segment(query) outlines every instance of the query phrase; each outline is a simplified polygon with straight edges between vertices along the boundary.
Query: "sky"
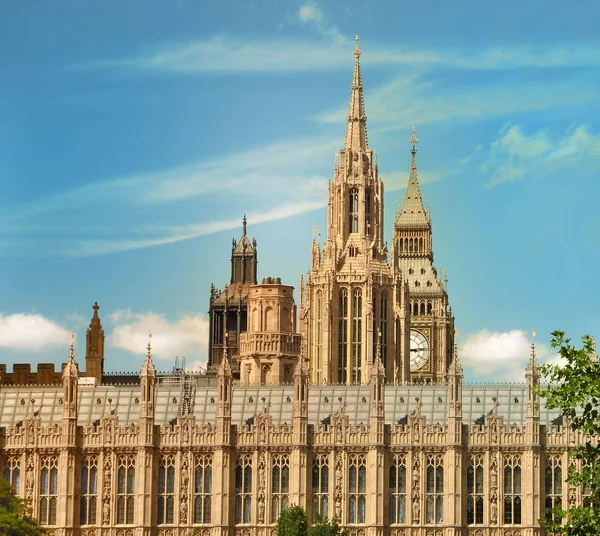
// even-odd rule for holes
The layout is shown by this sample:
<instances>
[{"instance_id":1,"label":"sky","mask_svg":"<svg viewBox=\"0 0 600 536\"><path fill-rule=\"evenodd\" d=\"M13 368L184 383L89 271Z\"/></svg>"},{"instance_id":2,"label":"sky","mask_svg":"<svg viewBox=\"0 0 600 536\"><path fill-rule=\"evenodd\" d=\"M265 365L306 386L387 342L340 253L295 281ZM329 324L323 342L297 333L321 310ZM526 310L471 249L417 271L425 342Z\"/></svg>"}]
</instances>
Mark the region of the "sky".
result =
<instances>
[{"instance_id":1,"label":"sky","mask_svg":"<svg viewBox=\"0 0 600 536\"><path fill-rule=\"evenodd\" d=\"M178 355L193 369L206 362L210 284L227 285L232 238L240 239L242 214L248 215L248 233L259 242L259 277L276 276L298 288L300 275L308 270L313 226L324 230L327 180L332 177L335 151L342 148L352 72L354 36L359 35L370 148L376 151L385 189L386 240L390 241L394 212L402 201L409 171L411 127L416 126L419 143L418 163L422 194L433 220L435 266L443 271L459 335L459 353L467 381L522 381L534 329L539 360L554 360L550 332L561 328L577 343L583 334L600 335L599 165L600 161L600 38L597 31L600 4L591 0L578 2L577 9L556 0L519 2L367 0L225 0L218 2L183 0L0 0L0 363L16 363L66 362L71 331L75 334L75 358L84 361L86 329L96 300L106 334L106 371L139 371L150 331L156 368L170 371Z\"/></svg>"}]
</instances>

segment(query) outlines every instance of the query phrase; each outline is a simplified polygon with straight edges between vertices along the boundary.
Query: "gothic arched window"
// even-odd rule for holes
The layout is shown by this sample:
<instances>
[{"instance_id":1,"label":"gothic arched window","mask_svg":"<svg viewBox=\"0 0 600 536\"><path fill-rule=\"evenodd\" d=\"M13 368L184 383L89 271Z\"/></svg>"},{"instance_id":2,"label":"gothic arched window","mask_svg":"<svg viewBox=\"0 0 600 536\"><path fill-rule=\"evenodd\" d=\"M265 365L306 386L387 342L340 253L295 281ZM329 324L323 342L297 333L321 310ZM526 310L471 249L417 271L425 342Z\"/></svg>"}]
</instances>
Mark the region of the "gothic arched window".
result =
<instances>
[{"instance_id":1,"label":"gothic arched window","mask_svg":"<svg viewBox=\"0 0 600 536\"><path fill-rule=\"evenodd\" d=\"M505 460L504 469L504 524L521 525L521 461L519 456L515 455L511 455Z\"/></svg>"},{"instance_id":2,"label":"gothic arched window","mask_svg":"<svg viewBox=\"0 0 600 536\"><path fill-rule=\"evenodd\" d=\"M96 456L91 456L84 458L81 469L80 515L80 525L95 525L97 512L97 498L98 490L97 486L98 466L98 461Z\"/></svg>"},{"instance_id":3,"label":"gothic arched window","mask_svg":"<svg viewBox=\"0 0 600 536\"><path fill-rule=\"evenodd\" d=\"M389 469L389 492L390 496L389 507L389 520L390 524L402 524L406 523L406 460L404 455L395 455Z\"/></svg>"},{"instance_id":4,"label":"gothic arched window","mask_svg":"<svg viewBox=\"0 0 600 536\"><path fill-rule=\"evenodd\" d=\"M353 320L352 325L352 383L361 383L362 350L362 289L355 289L353 293L352 312L352 316Z\"/></svg>"},{"instance_id":5,"label":"gothic arched window","mask_svg":"<svg viewBox=\"0 0 600 536\"><path fill-rule=\"evenodd\" d=\"M289 476L290 472L288 455L277 455L273 457L272 476L272 513L271 518L273 523L276 523L282 511L288 506L289 494Z\"/></svg>"},{"instance_id":6,"label":"gothic arched window","mask_svg":"<svg viewBox=\"0 0 600 536\"><path fill-rule=\"evenodd\" d=\"M348 518L348 522L352 524L358 524L365 523L366 513L366 456L361 454L350 455L349 472L349 496L348 501L349 507Z\"/></svg>"},{"instance_id":7,"label":"gothic arched window","mask_svg":"<svg viewBox=\"0 0 600 536\"><path fill-rule=\"evenodd\" d=\"M347 368L348 346L348 290L345 288L341 288L339 295L339 312L338 335L338 383L346 383L347 379Z\"/></svg>"},{"instance_id":8,"label":"gothic arched window","mask_svg":"<svg viewBox=\"0 0 600 536\"><path fill-rule=\"evenodd\" d=\"M372 218L372 214L371 191L366 189L365 196L365 234L369 235L371 234Z\"/></svg>"},{"instance_id":9,"label":"gothic arched window","mask_svg":"<svg viewBox=\"0 0 600 536\"><path fill-rule=\"evenodd\" d=\"M211 504L212 482L212 461L209 455L197 456L195 463L194 488L194 524L207 524L211 523Z\"/></svg>"},{"instance_id":10,"label":"gothic arched window","mask_svg":"<svg viewBox=\"0 0 600 536\"><path fill-rule=\"evenodd\" d=\"M42 463L40 487L40 497L39 520L40 524L47 525L56 525L58 486L58 461L56 457L49 457L44 459Z\"/></svg>"},{"instance_id":11,"label":"gothic arched window","mask_svg":"<svg viewBox=\"0 0 600 536\"><path fill-rule=\"evenodd\" d=\"M175 458L172 456L164 456L160 459L160 463L158 473L158 484L157 497L158 501L157 508L157 524L173 524L174 520L175 482Z\"/></svg>"},{"instance_id":12,"label":"gothic arched window","mask_svg":"<svg viewBox=\"0 0 600 536\"><path fill-rule=\"evenodd\" d=\"M359 199L358 189L352 188L349 193L349 202L348 206L349 210L349 233L357 233L358 231Z\"/></svg>"},{"instance_id":13,"label":"gothic arched window","mask_svg":"<svg viewBox=\"0 0 600 536\"><path fill-rule=\"evenodd\" d=\"M320 454L313 457L312 476L312 510L313 522L317 522L319 515L324 519L328 519L329 477L328 458L326 454Z\"/></svg>"},{"instance_id":14,"label":"gothic arched window","mask_svg":"<svg viewBox=\"0 0 600 536\"><path fill-rule=\"evenodd\" d=\"M467 524L483 524L484 500L483 467L483 459L482 455L472 456L467 469Z\"/></svg>"}]
</instances>

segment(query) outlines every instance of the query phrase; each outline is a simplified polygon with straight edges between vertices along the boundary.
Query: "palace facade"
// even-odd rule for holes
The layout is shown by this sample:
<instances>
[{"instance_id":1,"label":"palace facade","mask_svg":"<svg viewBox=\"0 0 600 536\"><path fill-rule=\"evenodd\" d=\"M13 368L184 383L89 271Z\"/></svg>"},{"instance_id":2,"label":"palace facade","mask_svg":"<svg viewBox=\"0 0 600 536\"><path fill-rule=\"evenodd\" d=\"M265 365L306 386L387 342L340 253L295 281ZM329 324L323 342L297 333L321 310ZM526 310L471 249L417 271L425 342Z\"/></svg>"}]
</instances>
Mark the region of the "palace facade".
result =
<instances>
[{"instance_id":1,"label":"palace facade","mask_svg":"<svg viewBox=\"0 0 600 536\"><path fill-rule=\"evenodd\" d=\"M404 202L395 218L389 251L384 240L384 185L379 176L375 154L368 144L359 51L357 43L345 143L336 156L333 177L328 186L327 233L323 244L314 236L308 273L301 278L297 310L291 287L275 277L257 278L257 243L248 239L245 217L242 238L232 246L230 285L221 290L211 287L209 367L207 374L157 374L149 342L140 375L108 375L104 370L104 336L97 303L86 336L85 371L78 370L73 342L61 373L44 364L33 373L28 366L0 367L0 453L3 475L16 489L31 513L56 536L275 536L278 516L287 505L302 505L310 519L335 517L354 536L541 536L538 519L550 515L553 505L573 506L582 502L582 490L565 482L568 468L579 464L569 453L584 440L557 413L544 408L535 389L540 382L534 343L522 384L465 384L454 338L454 320L445 286L433 264L432 227L419 190L416 133L411 136L411 169Z\"/></svg>"}]
</instances>

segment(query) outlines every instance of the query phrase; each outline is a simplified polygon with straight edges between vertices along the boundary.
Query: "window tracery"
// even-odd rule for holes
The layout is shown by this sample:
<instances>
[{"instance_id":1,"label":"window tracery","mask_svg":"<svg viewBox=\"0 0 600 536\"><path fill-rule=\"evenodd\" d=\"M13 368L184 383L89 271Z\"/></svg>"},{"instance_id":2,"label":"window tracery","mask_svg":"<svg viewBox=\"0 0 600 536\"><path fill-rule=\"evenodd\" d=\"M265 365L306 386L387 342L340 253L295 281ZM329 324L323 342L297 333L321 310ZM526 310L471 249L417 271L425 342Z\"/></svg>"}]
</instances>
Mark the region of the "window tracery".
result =
<instances>
[{"instance_id":1,"label":"window tracery","mask_svg":"<svg viewBox=\"0 0 600 536\"><path fill-rule=\"evenodd\" d=\"M81 475L80 515L80 525L92 525L96 524L97 518L97 500L98 490L97 486L98 476L98 461L97 456L87 456L82 460Z\"/></svg>"},{"instance_id":2,"label":"window tracery","mask_svg":"<svg viewBox=\"0 0 600 536\"><path fill-rule=\"evenodd\" d=\"M117 481L117 524L134 524L135 494L135 457L132 455L120 456L118 460Z\"/></svg>"},{"instance_id":3,"label":"window tracery","mask_svg":"<svg viewBox=\"0 0 600 536\"><path fill-rule=\"evenodd\" d=\"M157 522L159 525L166 524L174 524L175 486L175 455L161 456L158 470L157 509Z\"/></svg>"},{"instance_id":4,"label":"window tracery","mask_svg":"<svg viewBox=\"0 0 600 536\"><path fill-rule=\"evenodd\" d=\"M289 490L289 458L285 455L276 455L273 457L271 490L272 498L271 502L272 512L272 522L276 523L282 511L288 506Z\"/></svg>"},{"instance_id":5,"label":"window tracery","mask_svg":"<svg viewBox=\"0 0 600 536\"><path fill-rule=\"evenodd\" d=\"M365 523L366 513L366 456L362 454L351 454L349 460L349 493L348 502L349 506L348 517L349 524L358 524Z\"/></svg>"},{"instance_id":6,"label":"window tracery","mask_svg":"<svg viewBox=\"0 0 600 536\"><path fill-rule=\"evenodd\" d=\"M439 524L443 523L443 494L444 490L443 459L442 455L428 455L427 459L426 482L426 522L432 524Z\"/></svg>"},{"instance_id":7,"label":"window tracery","mask_svg":"<svg viewBox=\"0 0 600 536\"><path fill-rule=\"evenodd\" d=\"M212 473L212 458L208 455L205 455L196 457L194 481L194 524L211 524L211 513Z\"/></svg>"},{"instance_id":8,"label":"window tracery","mask_svg":"<svg viewBox=\"0 0 600 536\"><path fill-rule=\"evenodd\" d=\"M406 523L406 457L403 455L397 455L393 457L389 470L389 520L390 524L402 524Z\"/></svg>"},{"instance_id":9,"label":"window tracery","mask_svg":"<svg viewBox=\"0 0 600 536\"><path fill-rule=\"evenodd\" d=\"M317 521L319 515L324 519L328 519L328 500L329 494L328 490L329 482L329 463L327 455L321 454L313 457L312 474L312 510L313 522Z\"/></svg>"},{"instance_id":10,"label":"window tracery","mask_svg":"<svg viewBox=\"0 0 600 536\"><path fill-rule=\"evenodd\" d=\"M39 511L39 522L43 525L56 525L58 486L58 459L55 457L46 457L42 459L41 466L40 488Z\"/></svg>"}]
</instances>

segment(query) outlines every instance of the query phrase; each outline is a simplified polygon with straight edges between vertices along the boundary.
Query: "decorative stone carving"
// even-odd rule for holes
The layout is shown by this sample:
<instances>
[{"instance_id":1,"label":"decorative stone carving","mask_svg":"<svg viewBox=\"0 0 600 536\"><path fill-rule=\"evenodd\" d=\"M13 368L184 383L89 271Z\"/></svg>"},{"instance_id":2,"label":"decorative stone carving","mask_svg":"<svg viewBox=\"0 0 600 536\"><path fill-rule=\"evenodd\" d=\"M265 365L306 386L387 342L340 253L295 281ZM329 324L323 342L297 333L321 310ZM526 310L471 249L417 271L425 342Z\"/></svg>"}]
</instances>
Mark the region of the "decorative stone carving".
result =
<instances>
[{"instance_id":1,"label":"decorative stone carving","mask_svg":"<svg viewBox=\"0 0 600 536\"><path fill-rule=\"evenodd\" d=\"M343 462L341 452L336 452L334 465L335 469L335 486L334 491L335 513L335 518L340 522L342 518L342 514L343 476Z\"/></svg>"},{"instance_id":2,"label":"decorative stone carving","mask_svg":"<svg viewBox=\"0 0 600 536\"><path fill-rule=\"evenodd\" d=\"M497 524L498 520L498 462L496 454L492 454L490 464L490 493L489 497L490 503L490 523L493 525Z\"/></svg>"},{"instance_id":3,"label":"decorative stone carving","mask_svg":"<svg viewBox=\"0 0 600 536\"><path fill-rule=\"evenodd\" d=\"M112 480L111 476L112 472L112 457L110 453L107 453L104 457L104 466L103 487L102 510L102 525L110 525L110 514L111 508L110 504L111 500L111 492Z\"/></svg>"},{"instance_id":4,"label":"decorative stone carving","mask_svg":"<svg viewBox=\"0 0 600 536\"><path fill-rule=\"evenodd\" d=\"M420 457L419 453L413 453L412 474L412 524L420 524Z\"/></svg>"}]
</instances>

